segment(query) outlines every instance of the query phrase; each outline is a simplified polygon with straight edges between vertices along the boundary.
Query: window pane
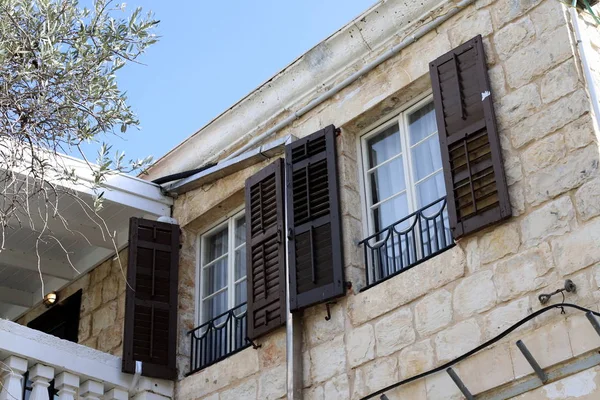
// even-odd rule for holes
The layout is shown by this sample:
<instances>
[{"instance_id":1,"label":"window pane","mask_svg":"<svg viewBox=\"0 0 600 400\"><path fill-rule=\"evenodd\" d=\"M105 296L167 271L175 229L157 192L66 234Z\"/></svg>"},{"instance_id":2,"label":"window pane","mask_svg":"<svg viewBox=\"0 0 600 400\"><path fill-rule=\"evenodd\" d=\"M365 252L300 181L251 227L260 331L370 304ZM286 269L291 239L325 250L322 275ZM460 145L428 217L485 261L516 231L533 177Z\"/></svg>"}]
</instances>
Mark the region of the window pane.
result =
<instances>
[{"instance_id":1,"label":"window pane","mask_svg":"<svg viewBox=\"0 0 600 400\"><path fill-rule=\"evenodd\" d=\"M400 138L398 125L394 123L394 125L372 138L368 140L367 144L369 153L369 168L372 168L400 153L401 149Z\"/></svg>"},{"instance_id":2,"label":"window pane","mask_svg":"<svg viewBox=\"0 0 600 400\"><path fill-rule=\"evenodd\" d=\"M202 280L203 284L203 297L206 297L224 287L227 285L228 273L227 268L228 270L228 257L224 257L224 258L209 266L203 268Z\"/></svg>"},{"instance_id":3,"label":"window pane","mask_svg":"<svg viewBox=\"0 0 600 400\"><path fill-rule=\"evenodd\" d=\"M378 206L374 211L375 230L378 231L407 216L409 213L406 193L393 198Z\"/></svg>"},{"instance_id":4,"label":"window pane","mask_svg":"<svg viewBox=\"0 0 600 400\"><path fill-rule=\"evenodd\" d=\"M236 281L245 276L246 276L246 246L241 247L243 248L238 249L235 253L235 274L234 276Z\"/></svg>"},{"instance_id":5,"label":"window pane","mask_svg":"<svg viewBox=\"0 0 600 400\"><path fill-rule=\"evenodd\" d=\"M442 197L446 194L442 170L431 177L422 182L417 185L417 195L418 207L420 208ZM432 212L435 210L431 210Z\"/></svg>"},{"instance_id":6,"label":"window pane","mask_svg":"<svg viewBox=\"0 0 600 400\"><path fill-rule=\"evenodd\" d=\"M228 303L228 296L227 289L211 298L203 301L203 307L202 322L206 322L221 314L229 310ZM218 319L217 323L223 322L228 316L225 316Z\"/></svg>"},{"instance_id":7,"label":"window pane","mask_svg":"<svg viewBox=\"0 0 600 400\"><path fill-rule=\"evenodd\" d=\"M204 260L204 265L224 254L228 251L228 229L226 225L225 227L217 232L206 238L206 254Z\"/></svg>"},{"instance_id":8,"label":"window pane","mask_svg":"<svg viewBox=\"0 0 600 400\"><path fill-rule=\"evenodd\" d=\"M235 246L237 247L246 242L246 230L245 217L243 216L236 221L235 226Z\"/></svg>"},{"instance_id":9,"label":"window pane","mask_svg":"<svg viewBox=\"0 0 600 400\"><path fill-rule=\"evenodd\" d=\"M435 135L421 143L411 149L413 171L415 182L420 180L434 172L442 168L441 160L440 147L437 135Z\"/></svg>"},{"instance_id":10,"label":"window pane","mask_svg":"<svg viewBox=\"0 0 600 400\"><path fill-rule=\"evenodd\" d=\"M411 114L408 119L409 125L410 144L412 145L422 140L426 137L437 131L437 127L433 102L431 102Z\"/></svg>"},{"instance_id":11,"label":"window pane","mask_svg":"<svg viewBox=\"0 0 600 400\"><path fill-rule=\"evenodd\" d=\"M235 306L236 306L243 303L247 301L247 284L246 280L243 280L235 285Z\"/></svg>"},{"instance_id":12,"label":"window pane","mask_svg":"<svg viewBox=\"0 0 600 400\"><path fill-rule=\"evenodd\" d=\"M395 194L406 189L402 157L398 157L392 161L378 168L370 174L372 198L372 204L375 204L390 197Z\"/></svg>"}]
</instances>

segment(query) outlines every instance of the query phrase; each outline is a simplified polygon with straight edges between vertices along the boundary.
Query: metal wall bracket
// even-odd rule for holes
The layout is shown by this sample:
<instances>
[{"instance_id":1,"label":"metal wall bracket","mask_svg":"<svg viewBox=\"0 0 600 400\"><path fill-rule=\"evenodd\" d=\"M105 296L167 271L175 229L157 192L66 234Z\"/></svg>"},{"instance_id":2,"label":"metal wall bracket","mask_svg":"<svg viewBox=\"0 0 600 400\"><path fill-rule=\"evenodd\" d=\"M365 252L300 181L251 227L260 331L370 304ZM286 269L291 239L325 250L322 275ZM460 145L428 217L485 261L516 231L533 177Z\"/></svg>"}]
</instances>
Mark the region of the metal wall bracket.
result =
<instances>
[{"instance_id":1,"label":"metal wall bracket","mask_svg":"<svg viewBox=\"0 0 600 400\"><path fill-rule=\"evenodd\" d=\"M525 344L519 339L516 343L517 346L531 366L534 370L539 379L545 384L548 380L548 376L543 370L535 359L529 351Z\"/></svg>"},{"instance_id":2,"label":"metal wall bracket","mask_svg":"<svg viewBox=\"0 0 600 400\"><path fill-rule=\"evenodd\" d=\"M586 314L586 316L589 321L599 336L600 334L600 323L594 314L590 311L589 310Z\"/></svg>"},{"instance_id":3,"label":"metal wall bracket","mask_svg":"<svg viewBox=\"0 0 600 400\"><path fill-rule=\"evenodd\" d=\"M468 389L464 384L460 378L452 368L447 368L446 372L447 372L450 377L454 382L459 389L463 394L467 400L474 400L474 396L472 395Z\"/></svg>"},{"instance_id":4,"label":"metal wall bracket","mask_svg":"<svg viewBox=\"0 0 600 400\"><path fill-rule=\"evenodd\" d=\"M262 347L262 344L257 344L252 340L248 337L246 337L245 340L249 343L250 343L253 348L254 349L256 350Z\"/></svg>"},{"instance_id":5,"label":"metal wall bracket","mask_svg":"<svg viewBox=\"0 0 600 400\"><path fill-rule=\"evenodd\" d=\"M545 294L539 294L538 298L541 304L546 304L550 299L552 297L557 294L562 293L564 298L564 292L576 292L576 287L575 283L571 280L567 279L564 284L564 288L558 289L555 291L551 293Z\"/></svg>"},{"instance_id":6,"label":"metal wall bracket","mask_svg":"<svg viewBox=\"0 0 600 400\"><path fill-rule=\"evenodd\" d=\"M327 302L326 305L327 316L325 318L326 322L327 321L331 320L331 308L330 310L331 305L338 304L335 302Z\"/></svg>"},{"instance_id":7,"label":"metal wall bracket","mask_svg":"<svg viewBox=\"0 0 600 400\"><path fill-rule=\"evenodd\" d=\"M389 400L389 398L384 394L383 394L380 396L380 400Z\"/></svg>"}]
</instances>

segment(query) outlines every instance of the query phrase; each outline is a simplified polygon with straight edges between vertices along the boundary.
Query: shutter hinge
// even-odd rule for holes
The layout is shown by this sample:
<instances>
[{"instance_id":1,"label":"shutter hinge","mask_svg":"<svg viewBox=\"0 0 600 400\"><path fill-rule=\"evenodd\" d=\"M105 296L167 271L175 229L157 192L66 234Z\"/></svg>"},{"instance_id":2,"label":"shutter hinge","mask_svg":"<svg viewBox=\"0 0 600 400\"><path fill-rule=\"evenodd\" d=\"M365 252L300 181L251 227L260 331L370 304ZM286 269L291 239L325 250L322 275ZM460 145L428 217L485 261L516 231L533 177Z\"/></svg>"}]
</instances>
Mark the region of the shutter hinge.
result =
<instances>
[{"instance_id":1,"label":"shutter hinge","mask_svg":"<svg viewBox=\"0 0 600 400\"><path fill-rule=\"evenodd\" d=\"M294 240L294 233L292 228L289 228L288 230L287 239L291 241L292 240Z\"/></svg>"}]
</instances>

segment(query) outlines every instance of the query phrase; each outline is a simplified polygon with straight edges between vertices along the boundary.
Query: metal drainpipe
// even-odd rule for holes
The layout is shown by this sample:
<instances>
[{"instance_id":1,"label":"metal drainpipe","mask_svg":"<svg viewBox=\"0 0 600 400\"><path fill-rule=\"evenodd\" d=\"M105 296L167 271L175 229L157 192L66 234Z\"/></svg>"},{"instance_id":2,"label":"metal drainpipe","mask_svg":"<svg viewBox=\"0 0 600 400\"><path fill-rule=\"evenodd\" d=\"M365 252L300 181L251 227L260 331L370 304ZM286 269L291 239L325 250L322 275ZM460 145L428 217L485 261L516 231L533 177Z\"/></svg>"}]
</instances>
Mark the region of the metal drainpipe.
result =
<instances>
[{"instance_id":1,"label":"metal drainpipe","mask_svg":"<svg viewBox=\"0 0 600 400\"><path fill-rule=\"evenodd\" d=\"M290 299L290 286L289 255L288 246L291 244L288 236L288 210L285 206L285 230L284 235L286 242L285 259L286 269L286 364L287 400L302 400L302 394L303 374L302 355L302 311L295 314L291 314ZM284 199L287 199L288 191L287 178L284 185ZM287 165L284 170L287 172Z\"/></svg>"},{"instance_id":2,"label":"metal drainpipe","mask_svg":"<svg viewBox=\"0 0 600 400\"><path fill-rule=\"evenodd\" d=\"M225 160L232 158L251 148L260 142L284 128L316 107L331 98L364 75L368 73L384 62L399 54L404 49L443 23L474 2L476 0L462 0L446 13L435 18L431 21L418 29L411 35L395 46L350 76L307 104L296 112L265 132L253 138L247 143L225 158ZM235 141L234 143L221 151L213 159L218 159L232 147L237 146ZM423 20L430 17L430 12L422 15L418 20Z\"/></svg>"},{"instance_id":3,"label":"metal drainpipe","mask_svg":"<svg viewBox=\"0 0 600 400\"><path fill-rule=\"evenodd\" d=\"M587 39L584 41L579 20L578 12L576 7L571 7L571 19L575 31L577 43L584 73L592 103L593 112L595 117L596 129L600 131L600 104L596 87L591 71L588 59L589 43Z\"/></svg>"}]
</instances>

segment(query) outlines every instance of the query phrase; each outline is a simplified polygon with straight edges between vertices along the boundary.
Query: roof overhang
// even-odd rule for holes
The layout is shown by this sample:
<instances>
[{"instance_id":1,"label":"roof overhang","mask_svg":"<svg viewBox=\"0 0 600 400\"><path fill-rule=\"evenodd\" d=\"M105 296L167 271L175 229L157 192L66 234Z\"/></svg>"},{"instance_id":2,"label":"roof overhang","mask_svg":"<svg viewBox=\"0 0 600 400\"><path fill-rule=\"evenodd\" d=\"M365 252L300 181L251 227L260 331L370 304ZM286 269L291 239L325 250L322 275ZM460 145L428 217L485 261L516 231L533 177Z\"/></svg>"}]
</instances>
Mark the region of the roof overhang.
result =
<instances>
[{"instance_id":1,"label":"roof overhang","mask_svg":"<svg viewBox=\"0 0 600 400\"><path fill-rule=\"evenodd\" d=\"M33 212L30 218L11 219L5 229L4 245L0 252L0 318L14 319L41 301L46 293L58 290L80 277L127 246L129 221L132 216L156 219L162 216L170 216L173 199L164 195L159 185L125 174L115 173L108 176L102 187L103 207L96 212L93 205L96 194L93 188L94 177L92 171L95 167L82 160L66 156L60 156L61 166L73 172L77 179L71 182L64 181L54 182L65 190L55 200L57 216L45 219ZM41 209L40 200L33 198L30 205L32 210Z\"/></svg>"}]
</instances>

